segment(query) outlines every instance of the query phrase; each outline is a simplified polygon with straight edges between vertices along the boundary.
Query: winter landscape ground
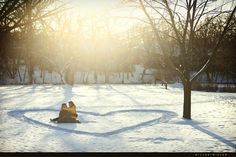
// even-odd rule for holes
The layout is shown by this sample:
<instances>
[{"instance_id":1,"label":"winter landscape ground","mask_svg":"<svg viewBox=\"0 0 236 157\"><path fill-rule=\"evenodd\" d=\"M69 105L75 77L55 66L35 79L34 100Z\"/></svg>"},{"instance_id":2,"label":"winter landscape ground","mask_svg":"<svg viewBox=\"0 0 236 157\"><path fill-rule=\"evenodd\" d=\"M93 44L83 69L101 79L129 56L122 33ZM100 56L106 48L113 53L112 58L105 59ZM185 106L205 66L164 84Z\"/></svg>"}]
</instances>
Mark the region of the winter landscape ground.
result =
<instances>
[{"instance_id":1,"label":"winter landscape ground","mask_svg":"<svg viewBox=\"0 0 236 157\"><path fill-rule=\"evenodd\" d=\"M182 114L183 90L180 84L169 85L167 91L162 85L76 85L72 87L67 85L60 85L0 86L0 151L3 152L236 152L236 93L219 93L192 91L192 120L186 120L182 118ZM52 123L48 120L58 116L60 108L62 102L67 102L72 99L77 105L78 116L82 123L80 124L58 124Z\"/></svg>"}]
</instances>

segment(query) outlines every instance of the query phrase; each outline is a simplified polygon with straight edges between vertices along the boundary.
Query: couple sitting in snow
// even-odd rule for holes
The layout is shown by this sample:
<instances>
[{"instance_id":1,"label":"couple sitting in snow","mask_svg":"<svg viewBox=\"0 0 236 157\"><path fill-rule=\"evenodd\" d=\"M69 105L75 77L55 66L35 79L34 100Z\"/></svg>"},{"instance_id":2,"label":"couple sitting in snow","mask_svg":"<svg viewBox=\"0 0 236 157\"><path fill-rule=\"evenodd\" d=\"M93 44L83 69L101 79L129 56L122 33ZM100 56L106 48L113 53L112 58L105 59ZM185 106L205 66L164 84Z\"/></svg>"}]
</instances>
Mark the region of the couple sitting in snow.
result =
<instances>
[{"instance_id":1,"label":"couple sitting in snow","mask_svg":"<svg viewBox=\"0 0 236 157\"><path fill-rule=\"evenodd\" d=\"M59 123L80 123L80 121L76 119L78 116L76 112L76 107L73 101L69 101L69 106L68 108L66 103L64 103L61 105L61 109L59 115L59 117L52 119L50 119L51 121Z\"/></svg>"}]
</instances>

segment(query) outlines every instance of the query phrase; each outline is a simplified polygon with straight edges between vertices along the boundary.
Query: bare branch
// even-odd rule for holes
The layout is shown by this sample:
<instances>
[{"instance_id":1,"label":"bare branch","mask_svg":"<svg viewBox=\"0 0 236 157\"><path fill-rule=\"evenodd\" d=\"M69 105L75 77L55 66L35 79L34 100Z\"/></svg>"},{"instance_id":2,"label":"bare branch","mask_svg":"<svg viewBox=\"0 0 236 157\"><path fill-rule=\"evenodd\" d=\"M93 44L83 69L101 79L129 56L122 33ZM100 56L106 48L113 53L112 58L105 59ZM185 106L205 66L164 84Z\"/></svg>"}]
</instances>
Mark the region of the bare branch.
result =
<instances>
[{"instance_id":1,"label":"bare branch","mask_svg":"<svg viewBox=\"0 0 236 157\"><path fill-rule=\"evenodd\" d=\"M161 43L160 44L161 50L163 55L166 56L165 51L164 53L165 48L163 46L162 41L158 32L153 21L152 20L150 16L147 12L147 11L144 6L143 3L143 1L141 0L139 0L141 7L145 14L149 20L152 28L155 34L157 41ZM174 70L178 71L180 77L183 78L183 74L176 65L174 65L172 61L171 61L169 57L164 57L168 60L167 61Z\"/></svg>"},{"instance_id":2,"label":"bare branch","mask_svg":"<svg viewBox=\"0 0 236 157\"><path fill-rule=\"evenodd\" d=\"M207 1L205 2L203 7L202 10L202 11L199 16L193 28L193 30L195 30L198 23L200 19L203 15L203 13L206 7L209 0L205 0ZM199 8L199 10L200 10L200 9Z\"/></svg>"},{"instance_id":3,"label":"bare branch","mask_svg":"<svg viewBox=\"0 0 236 157\"><path fill-rule=\"evenodd\" d=\"M228 16L227 22L221 35L220 36L216 45L211 56L210 57L199 71L194 75L190 81L191 82L197 78L197 76L199 76L209 65L213 58L216 54L222 40L224 36L227 32L229 27L229 25L234 15L236 10L236 6L235 6L232 12L229 17Z\"/></svg>"}]
</instances>

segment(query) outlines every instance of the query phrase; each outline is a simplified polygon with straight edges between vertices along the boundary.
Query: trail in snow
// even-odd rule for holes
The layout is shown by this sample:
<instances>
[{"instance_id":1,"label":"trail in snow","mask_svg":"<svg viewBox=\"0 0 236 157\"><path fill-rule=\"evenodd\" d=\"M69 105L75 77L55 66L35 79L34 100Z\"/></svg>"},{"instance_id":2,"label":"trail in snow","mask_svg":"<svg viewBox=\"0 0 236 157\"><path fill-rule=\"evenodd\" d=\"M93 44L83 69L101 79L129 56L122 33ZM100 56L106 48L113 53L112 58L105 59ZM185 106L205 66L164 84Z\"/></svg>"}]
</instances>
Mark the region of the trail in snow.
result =
<instances>
[{"instance_id":1,"label":"trail in snow","mask_svg":"<svg viewBox=\"0 0 236 157\"><path fill-rule=\"evenodd\" d=\"M177 116L177 114L173 112L160 110L156 110L138 109L121 110L113 111L102 114L94 112L79 111L78 114L85 114L102 117L108 116L121 113L129 113L129 115L132 115L132 113L161 113L162 115L161 117L155 118L133 125L129 125L125 127L122 127L118 129L112 131L101 133L92 132L75 130L73 129L67 129L68 125L68 124L60 124L54 125L40 121L41 120L36 120L33 118L26 116L25 117L25 113L30 112L37 112L37 113L41 112L50 111L54 111L59 112L58 110L50 109L28 109L26 110L16 110L8 112L8 115L13 117L24 122L26 122L32 124L32 123L46 127L50 128L77 134L82 134L96 136L109 136L121 133L127 131L132 130L149 125L153 125L161 123L165 123ZM71 126L82 125L80 124L69 124L70 127ZM64 125L67 127L60 127L60 125Z\"/></svg>"},{"instance_id":2,"label":"trail in snow","mask_svg":"<svg viewBox=\"0 0 236 157\"><path fill-rule=\"evenodd\" d=\"M155 152L197 152L201 151L218 152L236 152L236 93L222 93L204 92L192 91L192 120L186 120L182 119L182 111L183 93L182 86L177 84L168 86L168 91L161 86L145 85L98 85L58 86L44 85L22 86L0 86L0 151L25 151L30 152L41 151L45 152L50 151L68 151L77 152L90 151L101 152L105 151L112 152L119 152L123 151L134 152L140 151ZM67 102L70 100L76 102L79 118L83 122L80 124L60 124L50 123L49 119L58 116L60 106L62 102Z\"/></svg>"}]
</instances>

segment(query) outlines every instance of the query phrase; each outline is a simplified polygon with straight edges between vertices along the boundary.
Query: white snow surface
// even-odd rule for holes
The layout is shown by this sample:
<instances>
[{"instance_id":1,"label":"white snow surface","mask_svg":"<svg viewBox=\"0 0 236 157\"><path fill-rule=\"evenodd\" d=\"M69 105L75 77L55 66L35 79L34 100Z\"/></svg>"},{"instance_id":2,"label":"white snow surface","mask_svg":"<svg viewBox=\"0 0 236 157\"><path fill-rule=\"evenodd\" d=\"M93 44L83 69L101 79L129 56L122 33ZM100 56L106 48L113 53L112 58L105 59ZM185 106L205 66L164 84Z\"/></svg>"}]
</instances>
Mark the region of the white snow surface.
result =
<instances>
[{"instance_id":1,"label":"white snow surface","mask_svg":"<svg viewBox=\"0 0 236 157\"><path fill-rule=\"evenodd\" d=\"M180 84L169 85L167 91L162 85L98 85L76 85L72 87L68 85L43 85L21 86L0 86L0 151L3 152L236 152L236 93L220 93L192 91L192 120L186 120L182 118L183 106L183 90ZM81 122L80 124L58 124L50 122L48 119L57 117L60 109L61 103L70 101L74 101L77 106L78 118Z\"/></svg>"}]
</instances>

